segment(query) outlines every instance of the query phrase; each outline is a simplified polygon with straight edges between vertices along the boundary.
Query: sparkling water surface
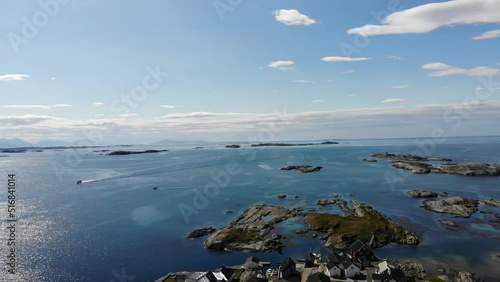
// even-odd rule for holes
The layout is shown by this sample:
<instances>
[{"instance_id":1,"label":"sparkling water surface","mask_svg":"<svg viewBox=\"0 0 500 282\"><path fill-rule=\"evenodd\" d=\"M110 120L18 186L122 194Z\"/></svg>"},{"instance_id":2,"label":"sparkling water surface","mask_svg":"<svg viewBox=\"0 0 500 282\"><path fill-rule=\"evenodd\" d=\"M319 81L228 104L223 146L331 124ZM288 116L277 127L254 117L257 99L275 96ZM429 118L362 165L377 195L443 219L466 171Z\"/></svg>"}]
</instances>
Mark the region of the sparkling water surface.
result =
<instances>
[{"instance_id":1,"label":"sparkling water surface","mask_svg":"<svg viewBox=\"0 0 500 282\"><path fill-rule=\"evenodd\" d=\"M258 202L292 207L321 208L315 205L317 199L330 197L334 193L355 193L355 199L367 203L402 225L410 223L427 227L420 245L416 247L390 245L375 251L380 257L427 258L434 257L476 271L492 268L486 258L493 252L500 252L500 228L488 222L492 214L475 214L469 219L456 219L448 215L432 213L421 208L419 200L405 195L409 189L426 189L474 198L492 197L500 199L500 177L468 177L453 175L417 175L398 171L382 159L377 163L362 162L369 154L379 152L427 154L450 158L458 162L477 162L500 163L500 137L477 137L473 138L449 138L442 144L431 145L426 139L340 140L341 144L297 147L272 147L252 148L242 142L242 149L226 149L223 144L204 144L205 149L193 150L193 146L142 146L105 148L115 150L170 149L163 153L118 156L106 156L100 149L50 150L12 154L0 159L0 186L6 196L7 173L15 173L17 179L16 204L18 221L16 227L17 279L28 281L120 281L116 275L124 273L135 281L152 281L170 272L184 270L205 270L242 263L249 253L208 251L203 248L203 239L187 240L186 236L192 229L205 226L221 227L247 208ZM290 246L280 253L258 253L260 259L276 263L288 256L299 258L310 249L325 252L320 241L306 239L294 234L293 230L303 227L299 222L286 221L277 228L290 235ZM305 174L293 171L280 171L281 167L293 164L321 165L323 169L319 172ZM4 243L6 236L7 202L5 195L0 202ZM465 227L453 230L439 223L437 219L457 220ZM0 281L14 277L1 271ZM81 184L76 186L76 180L102 180ZM276 194L287 194L287 199L277 199ZM324 211L339 211L333 207L325 207ZM499 209L488 207L491 212L500 213ZM0 248L7 255L6 242ZM233 210L234 214L226 214L226 210ZM6 259L2 254L2 266Z\"/></svg>"}]
</instances>

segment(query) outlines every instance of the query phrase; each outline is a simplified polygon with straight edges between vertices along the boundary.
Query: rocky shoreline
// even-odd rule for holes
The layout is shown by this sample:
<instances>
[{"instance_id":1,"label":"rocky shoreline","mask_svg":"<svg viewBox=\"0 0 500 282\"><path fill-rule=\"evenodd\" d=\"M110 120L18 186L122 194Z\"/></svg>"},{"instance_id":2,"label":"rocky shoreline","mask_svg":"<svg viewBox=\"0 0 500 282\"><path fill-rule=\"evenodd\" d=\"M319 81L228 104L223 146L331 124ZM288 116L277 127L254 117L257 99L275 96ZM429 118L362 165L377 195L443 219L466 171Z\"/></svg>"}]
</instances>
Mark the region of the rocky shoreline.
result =
<instances>
[{"instance_id":1,"label":"rocky shoreline","mask_svg":"<svg viewBox=\"0 0 500 282\"><path fill-rule=\"evenodd\" d=\"M420 162L392 161L392 166L396 168L410 171L417 174L427 174L431 173L438 174L454 174L466 176L500 176L500 165L496 165L483 163L464 163L449 165L440 165L438 166L430 164Z\"/></svg>"},{"instance_id":2,"label":"rocky shoreline","mask_svg":"<svg viewBox=\"0 0 500 282\"><path fill-rule=\"evenodd\" d=\"M404 229L368 205L354 200L346 201L338 199L318 200L318 204L336 204L346 214L336 214L318 213L314 211L305 211L301 208L290 209L283 207L264 204L257 204L249 208L222 228L216 231L210 227L195 229L190 233L189 238L197 238L208 235L210 236L204 241L205 248L210 249L230 251L264 252L281 251L285 246L286 237L278 233L275 226L284 221L293 218L307 226L307 230L298 230L297 235L312 232L312 238L317 236L321 238L325 246L334 249L345 249L358 239L371 242L371 246L376 248L392 243L411 245L416 245L420 242L415 233Z\"/></svg>"}]
</instances>

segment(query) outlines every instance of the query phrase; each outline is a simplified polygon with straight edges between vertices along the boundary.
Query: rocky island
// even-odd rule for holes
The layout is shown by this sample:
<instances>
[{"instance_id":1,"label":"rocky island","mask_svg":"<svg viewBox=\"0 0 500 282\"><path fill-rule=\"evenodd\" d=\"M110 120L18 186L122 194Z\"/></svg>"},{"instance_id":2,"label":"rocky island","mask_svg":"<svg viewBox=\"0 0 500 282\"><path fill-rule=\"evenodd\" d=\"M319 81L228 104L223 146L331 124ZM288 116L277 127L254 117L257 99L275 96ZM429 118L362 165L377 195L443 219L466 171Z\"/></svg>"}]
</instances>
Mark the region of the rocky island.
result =
<instances>
[{"instance_id":1,"label":"rocky island","mask_svg":"<svg viewBox=\"0 0 500 282\"><path fill-rule=\"evenodd\" d=\"M108 156L123 155L141 154L156 153L165 152L169 150L146 150L144 151L114 151L107 154Z\"/></svg>"},{"instance_id":2,"label":"rocky island","mask_svg":"<svg viewBox=\"0 0 500 282\"><path fill-rule=\"evenodd\" d=\"M434 165L426 163L418 162L395 161L391 163L393 167L410 171L417 174L427 174L431 173L440 174L454 174L468 176L500 176L500 165L496 165L483 163L462 163L450 165Z\"/></svg>"},{"instance_id":3,"label":"rocky island","mask_svg":"<svg viewBox=\"0 0 500 282\"><path fill-rule=\"evenodd\" d=\"M289 209L282 207L266 205L267 204L258 204L246 210L239 216L230 222L224 227L211 235L205 240L204 245L207 249L213 249L231 251L253 251L251 252L281 250L284 246L281 235L272 232L273 226L285 220L296 216L303 215L302 210L298 209Z\"/></svg>"},{"instance_id":4,"label":"rocky island","mask_svg":"<svg viewBox=\"0 0 500 282\"><path fill-rule=\"evenodd\" d=\"M349 207L347 202L336 199L346 214L332 214L312 212L306 212L301 208L290 209L283 207L264 204L257 204L246 210L222 228L214 232L205 240L204 245L207 249L213 249L229 251L244 251L257 252L280 251L285 245L284 241L285 237L277 232L275 225L292 218L304 223L313 234L314 238L319 233L324 233L321 237L324 241L326 247L337 249L344 249L359 239L366 242L371 242L371 247L381 247L391 243L416 245L420 242L414 232L406 230L366 204L351 200ZM302 234L308 231L303 230Z\"/></svg>"},{"instance_id":5,"label":"rocky island","mask_svg":"<svg viewBox=\"0 0 500 282\"><path fill-rule=\"evenodd\" d=\"M299 166L294 165L290 165L292 166L289 166L281 168L281 170L296 170L305 173L320 171L323 168L320 166L302 165L297 165Z\"/></svg>"},{"instance_id":6,"label":"rocky island","mask_svg":"<svg viewBox=\"0 0 500 282\"><path fill-rule=\"evenodd\" d=\"M479 201L474 199L470 199L462 197L451 197L446 199L440 200L425 200L423 203L423 207L428 210L438 213L443 213L455 215L455 216L468 218L474 213L478 211Z\"/></svg>"},{"instance_id":7,"label":"rocky island","mask_svg":"<svg viewBox=\"0 0 500 282\"><path fill-rule=\"evenodd\" d=\"M323 141L325 142L317 143L266 143L252 144L251 147L269 147L274 146L278 147L297 146L304 146L323 145L330 145L339 144L339 142L333 141Z\"/></svg>"},{"instance_id":8,"label":"rocky island","mask_svg":"<svg viewBox=\"0 0 500 282\"><path fill-rule=\"evenodd\" d=\"M235 144L231 145L226 145L225 148L239 148L242 146Z\"/></svg>"},{"instance_id":9,"label":"rocky island","mask_svg":"<svg viewBox=\"0 0 500 282\"><path fill-rule=\"evenodd\" d=\"M386 158L391 160L400 161L438 161L451 162L452 160L448 158L432 157L425 157L409 154L401 154L381 153L373 153L375 154L370 154L370 157L375 158Z\"/></svg>"},{"instance_id":10,"label":"rocky island","mask_svg":"<svg viewBox=\"0 0 500 282\"><path fill-rule=\"evenodd\" d=\"M444 192L436 192L424 190L411 190L406 193L409 195L416 198L437 198L438 196L447 197L448 195L448 193Z\"/></svg>"}]
</instances>

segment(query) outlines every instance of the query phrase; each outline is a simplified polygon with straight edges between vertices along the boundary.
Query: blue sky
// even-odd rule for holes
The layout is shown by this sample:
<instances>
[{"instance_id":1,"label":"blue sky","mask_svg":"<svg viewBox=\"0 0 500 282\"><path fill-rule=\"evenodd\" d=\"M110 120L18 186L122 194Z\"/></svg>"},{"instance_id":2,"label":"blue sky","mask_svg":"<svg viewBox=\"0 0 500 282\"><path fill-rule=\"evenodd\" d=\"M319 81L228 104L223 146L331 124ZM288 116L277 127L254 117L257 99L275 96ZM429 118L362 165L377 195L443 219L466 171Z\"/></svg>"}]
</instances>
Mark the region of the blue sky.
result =
<instances>
[{"instance_id":1,"label":"blue sky","mask_svg":"<svg viewBox=\"0 0 500 282\"><path fill-rule=\"evenodd\" d=\"M8 0L0 2L0 137L35 141L46 139L81 140L91 132L99 132L103 143L151 142L166 138L173 139L238 140L263 139L263 132L271 131L274 139L370 138L430 136L437 128L449 135L500 135L500 2L492 0L417 1L401 0L376 1L362 0L303 1L229 0L203 1L135 1L57 0L23 1Z\"/></svg>"}]
</instances>

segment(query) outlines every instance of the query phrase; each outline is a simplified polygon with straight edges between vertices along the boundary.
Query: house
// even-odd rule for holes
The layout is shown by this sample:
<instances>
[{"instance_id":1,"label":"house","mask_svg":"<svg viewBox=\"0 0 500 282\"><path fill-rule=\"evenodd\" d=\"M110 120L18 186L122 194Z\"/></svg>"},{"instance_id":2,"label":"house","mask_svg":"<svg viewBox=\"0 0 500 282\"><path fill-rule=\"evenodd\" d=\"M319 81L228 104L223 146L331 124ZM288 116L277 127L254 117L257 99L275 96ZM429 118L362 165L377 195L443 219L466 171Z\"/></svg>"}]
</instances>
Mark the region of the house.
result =
<instances>
[{"instance_id":1,"label":"house","mask_svg":"<svg viewBox=\"0 0 500 282\"><path fill-rule=\"evenodd\" d=\"M209 271L207 272L195 272L189 275L186 279L186 281L193 282L226 282L227 280L225 276L220 272L215 272Z\"/></svg>"},{"instance_id":2,"label":"house","mask_svg":"<svg viewBox=\"0 0 500 282\"><path fill-rule=\"evenodd\" d=\"M372 277L372 281L375 282L389 282L393 279L392 278L389 274L386 273L380 274L375 273L371 275Z\"/></svg>"},{"instance_id":3,"label":"house","mask_svg":"<svg viewBox=\"0 0 500 282\"><path fill-rule=\"evenodd\" d=\"M330 282L330 278L326 275L324 273L320 273L316 272L308 276L307 281L308 282Z\"/></svg>"},{"instance_id":4,"label":"house","mask_svg":"<svg viewBox=\"0 0 500 282\"><path fill-rule=\"evenodd\" d=\"M340 266L344 269L344 273L345 277L350 278L360 275L360 269L352 260L347 257L340 262Z\"/></svg>"},{"instance_id":5,"label":"house","mask_svg":"<svg viewBox=\"0 0 500 282\"><path fill-rule=\"evenodd\" d=\"M401 282L407 282L407 279L405 274L402 270L391 265L386 261L383 261L378 265L379 269L376 274L386 275L390 276L391 279L386 281Z\"/></svg>"},{"instance_id":6,"label":"house","mask_svg":"<svg viewBox=\"0 0 500 282\"><path fill-rule=\"evenodd\" d=\"M305 267L307 268L311 268L316 266L316 264L317 256L311 252L307 253L304 260L305 262Z\"/></svg>"},{"instance_id":7,"label":"house","mask_svg":"<svg viewBox=\"0 0 500 282\"><path fill-rule=\"evenodd\" d=\"M335 253L331 253L327 255L327 261L331 261L338 264L343 258L344 257L340 255Z\"/></svg>"},{"instance_id":8,"label":"house","mask_svg":"<svg viewBox=\"0 0 500 282\"><path fill-rule=\"evenodd\" d=\"M358 260L362 270L363 269L366 267L370 267L372 266L371 261L366 258L367 257L361 256L356 259Z\"/></svg>"},{"instance_id":9,"label":"house","mask_svg":"<svg viewBox=\"0 0 500 282\"><path fill-rule=\"evenodd\" d=\"M254 256L252 256L247 258L244 264L245 269L252 270L261 268L260 267L260 259Z\"/></svg>"},{"instance_id":10,"label":"house","mask_svg":"<svg viewBox=\"0 0 500 282\"><path fill-rule=\"evenodd\" d=\"M370 261L374 261L377 260L377 259L373 251L370 250L364 243L359 240L356 240L349 248L351 257L356 259L363 256Z\"/></svg>"},{"instance_id":11,"label":"house","mask_svg":"<svg viewBox=\"0 0 500 282\"><path fill-rule=\"evenodd\" d=\"M326 273L329 277L340 277L342 274L342 270L338 263L334 263L336 262L330 260L330 261L327 262L326 267L327 268Z\"/></svg>"},{"instance_id":12,"label":"house","mask_svg":"<svg viewBox=\"0 0 500 282\"><path fill-rule=\"evenodd\" d=\"M289 256L288 258L284 260L280 267L280 279L288 281L300 281L301 279L300 273L296 270L296 263Z\"/></svg>"}]
</instances>

